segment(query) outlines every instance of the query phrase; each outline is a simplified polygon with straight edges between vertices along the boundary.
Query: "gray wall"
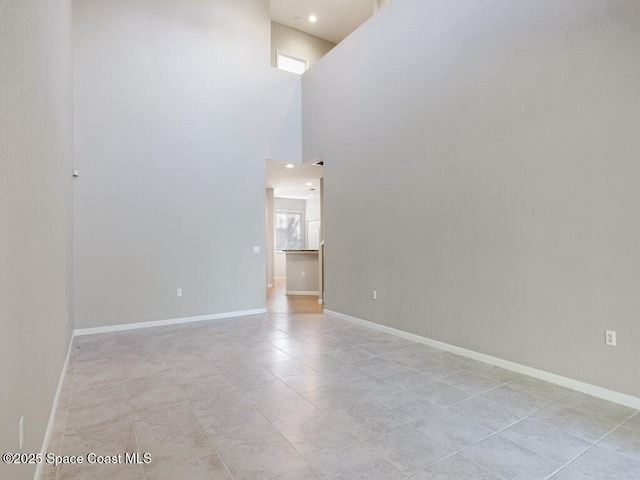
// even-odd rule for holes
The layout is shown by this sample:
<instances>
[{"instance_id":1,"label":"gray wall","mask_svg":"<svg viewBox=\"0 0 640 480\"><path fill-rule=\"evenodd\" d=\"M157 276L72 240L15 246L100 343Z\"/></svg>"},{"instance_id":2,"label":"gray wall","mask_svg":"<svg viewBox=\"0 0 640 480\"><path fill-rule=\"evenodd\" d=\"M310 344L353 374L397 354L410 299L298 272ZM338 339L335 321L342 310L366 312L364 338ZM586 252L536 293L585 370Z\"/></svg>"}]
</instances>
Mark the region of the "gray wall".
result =
<instances>
[{"instance_id":1,"label":"gray wall","mask_svg":"<svg viewBox=\"0 0 640 480\"><path fill-rule=\"evenodd\" d=\"M640 396L637 368L640 343L640 229L637 218L640 201L640 27L640 3L634 0L537 0L512 2L427 0L397 0L388 5L330 53L303 77L303 158L324 157L324 190L326 221L326 308L631 395ZM604 329L617 330L618 348L604 346ZM371 289L378 290L378 301L371 300Z\"/></svg>"},{"instance_id":2,"label":"gray wall","mask_svg":"<svg viewBox=\"0 0 640 480\"><path fill-rule=\"evenodd\" d=\"M0 4L0 376L0 452L18 452L18 423L21 416L25 417L25 441L22 452L40 451L71 333L72 318L66 326L66 314L71 311L71 211L72 189L71 50L70 1L3 0ZM33 478L35 466L9 466L0 462L0 478L17 480Z\"/></svg>"},{"instance_id":3,"label":"gray wall","mask_svg":"<svg viewBox=\"0 0 640 480\"><path fill-rule=\"evenodd\" d=\"M308 34L273 21L271 23L271 66L276 67L276 51L302 59L307 59L309 68L314 64L335 46L333 43Z\"/></svg>"},{"instance_id":4,"label":"gray wall","mask_svg":"<svg viewBox=\"0 0 640 480\"><path fill-rule=\"evenodd\" d=\"M270 21L268 0L183 0L80 0L73 3L74 48L75 154L80 176L76 183L74 210L74 279L76 324L82 328L265 308L266 249L265 242L265 193L267 157L300 162L301 145L300 77L271 68L269 57ZM252 246L261 246L261 254L254 254ZM183 297L176 297L176 289L183 288Z\"/></svg>"}]
</instances>

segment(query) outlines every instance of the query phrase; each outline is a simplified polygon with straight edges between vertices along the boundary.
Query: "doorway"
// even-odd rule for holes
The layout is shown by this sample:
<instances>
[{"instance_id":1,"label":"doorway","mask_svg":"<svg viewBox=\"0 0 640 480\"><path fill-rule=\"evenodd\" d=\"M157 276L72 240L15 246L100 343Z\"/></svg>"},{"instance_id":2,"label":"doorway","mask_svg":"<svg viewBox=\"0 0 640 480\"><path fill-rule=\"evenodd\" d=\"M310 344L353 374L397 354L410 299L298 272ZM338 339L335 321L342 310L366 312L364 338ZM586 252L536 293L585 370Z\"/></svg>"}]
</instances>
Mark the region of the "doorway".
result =
<instances>
[{"instance_id":1,"label":"doorway","mask_svg":"<svg viewBox=\"0 0 640 480\"><path fill-rule=\"evenodd\" d=\"M266 218L267 272L266 286L267 308L270 313L321 313L323 308L321 297L322 284L319 263L319 251L322 240L322 188L323 168L322 163L316 160L297 164L274 160L267 160ZM300 271L295 271L300 262L293 262L302 255L306 257L316 252L317 265L313 261Z\"/></svg>"}]
</instances>

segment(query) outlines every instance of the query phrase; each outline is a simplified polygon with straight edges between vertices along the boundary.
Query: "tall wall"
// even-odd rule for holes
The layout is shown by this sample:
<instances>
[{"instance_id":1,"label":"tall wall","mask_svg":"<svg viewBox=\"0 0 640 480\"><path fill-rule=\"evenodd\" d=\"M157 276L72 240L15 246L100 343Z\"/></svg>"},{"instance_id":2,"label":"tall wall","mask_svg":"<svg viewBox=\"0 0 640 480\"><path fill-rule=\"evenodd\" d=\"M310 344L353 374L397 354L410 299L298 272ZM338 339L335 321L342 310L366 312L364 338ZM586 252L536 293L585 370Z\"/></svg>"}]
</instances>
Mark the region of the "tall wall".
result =
<instances>
[{"instance_id":1,"label":"tall wall","mask_svg":"<svg viewBox=\"0 0 640 480\"><path fill-rule=\"evenodd\" d=\"M531 0L513 2L426 0L396 0L388 5L330 53L303 77L303 158L324 157L326 268L326 308L635 396L640 396L637 368L640 339L640 225L637 220L640 201L640 109L640 3L632 0ZM617 330L618 347L604 346L604 329ZM378 301L371 300L371 289L378 291Z\"/></svg>"},{"instance_id":2,"label":"tall wall","mask_svg":"<svg viewBox=\"0 0 640 480\"><path fill-rule=\"evenodd\" d=\"M69 1L3 0L0 4L0 379L0 452L19 452L19 420L23 415L25 434L22 452L37 452L41 449L53 400L67 351L72 325L72 317L67 326L67 313L71 313L71 212L72 188L71 14ZM0 478L21 479L33 478L35 466L10 466L0 462Z\"/></svg>"},{"instance_id":3,"label":"tall wall","mask_svg":"<svg viewBox=\"0 0 640 480\"><path fill-rule=\"evenodd\" d=\"M271 65L276 68L276 54L278 51L298 58L307 60L309 68L333 48L335 44L273 21L271 23Z\"/></svg>"},{"instance_id":4,"label":"tall wall","mask_svg":"<svg viewBox=\"0 0 640 480\"><path fill-rule=\"evenodd\" d=\"M301 149L300 77L270 68L270 16L268 0L132 0L77 0L73 10L74 56L75 152L80 177L76 181L74 216L74 277L76 326L82 328L265 308L266 249L265 244L265 158L300 161ZM253 254L253 246L261 246L261 254ZM176 289L183 289L183 297L176 297Z\"/></svg>"}]
</instances>

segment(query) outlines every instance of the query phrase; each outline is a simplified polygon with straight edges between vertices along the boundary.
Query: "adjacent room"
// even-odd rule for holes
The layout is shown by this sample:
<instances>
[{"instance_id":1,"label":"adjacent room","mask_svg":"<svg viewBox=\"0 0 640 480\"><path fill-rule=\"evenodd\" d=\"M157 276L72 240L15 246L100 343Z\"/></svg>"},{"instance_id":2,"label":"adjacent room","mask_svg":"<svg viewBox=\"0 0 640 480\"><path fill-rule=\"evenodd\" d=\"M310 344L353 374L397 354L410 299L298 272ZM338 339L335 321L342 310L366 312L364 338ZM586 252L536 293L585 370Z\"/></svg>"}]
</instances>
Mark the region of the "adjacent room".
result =
<instances>
[{"instance_id":1,"label":"adjacent room","mask_svg":"<svg viewBox=\"0 0 640 480\"><path fill-rule=\"evenodd\" d=\"M272 313L322 313L323 293L323 267L322 214L323 160L313 160L297 165L281 161L267 160L267 242L267 312Z\"/></svg>"}]
</instances>

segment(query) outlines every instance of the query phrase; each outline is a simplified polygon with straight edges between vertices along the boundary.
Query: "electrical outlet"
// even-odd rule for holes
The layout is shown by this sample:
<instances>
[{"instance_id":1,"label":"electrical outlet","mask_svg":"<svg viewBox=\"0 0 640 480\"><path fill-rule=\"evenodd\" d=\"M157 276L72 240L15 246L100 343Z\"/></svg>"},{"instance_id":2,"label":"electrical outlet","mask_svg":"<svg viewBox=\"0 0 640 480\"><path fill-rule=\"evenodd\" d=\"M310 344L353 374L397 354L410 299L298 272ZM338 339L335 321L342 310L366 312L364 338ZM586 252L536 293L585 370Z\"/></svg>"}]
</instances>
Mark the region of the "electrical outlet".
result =
<instances>
[{"instance_id":1,"label":"electrical outlet","mask_svg":"<svg viewBox=\"0 0 640 480\"><path fill-rule=\"evenodd\" d=\"M19 424L19 449L22 450L24 442L24 417L23 415L20 419Z\"/></svg>"},{"instance_id":2,"label":"electrical outlet","mask_svg":"<svg viewBox=\"0 0 640 480\"><path fill-rule=\"evenodd\" d=\"M301 274L301 275L304 279L305 276L305 273L306 272L302 271Z\"/></svg>"},{"instance_id":3,"label":"electrical outlet","mask_svg":"<svg viewBox=\"0 0 640 480\"><path fill-rule=\"evenodd\" d=\"M69 326L69 315L67 311L65 320L66 326Z\"/></svg>"},{"instance_id":4,"label":"electrical outlet","mask_svg":"<svg viewBox=\"0 0 640 480\"><path fill-rule=\"evenodd\" d=\"M612 346L616 346L617 345L616 340L616 332L612 330L606 330L605 333L605 341L606 345Z\"/></svg>"},{"instance_id":5,"label":"electrical outlet","mask_svg":"<svg viewBox=\"0 0 640 480\"><path fill-rule=\"evenodd\" d=\"M180 287L178 290L177 288L177 296L180 297L183 295L183 291Z\"/></svg>"},{"instance_id":6,"label":"electrical outlet","mask_svg":"<svg viewBox=\"0 0 640 480\"><path fill-rule=\"evenodd\" d=\"M375 300L377 299L377 292L376 290L372 290L372 299Z\"/></svg>"}]
</instances>

